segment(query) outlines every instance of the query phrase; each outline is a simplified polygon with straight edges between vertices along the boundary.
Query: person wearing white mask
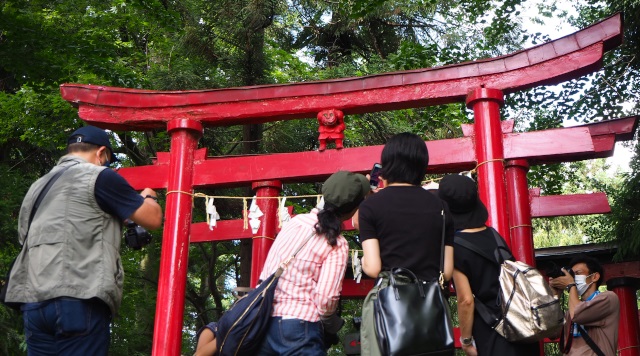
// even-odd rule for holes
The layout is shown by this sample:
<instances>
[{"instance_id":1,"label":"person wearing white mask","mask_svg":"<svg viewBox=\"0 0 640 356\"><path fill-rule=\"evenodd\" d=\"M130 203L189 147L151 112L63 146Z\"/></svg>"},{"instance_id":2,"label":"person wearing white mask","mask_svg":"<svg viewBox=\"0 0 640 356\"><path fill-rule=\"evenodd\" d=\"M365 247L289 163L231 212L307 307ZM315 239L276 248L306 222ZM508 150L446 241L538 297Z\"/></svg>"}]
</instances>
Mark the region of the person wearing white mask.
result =
<instances>
[{"instance_id":1,"label":"person wearing white mask","mask_svg":"<svg viewBox=\"0 0 640 356\"><path fill-rule=\"evenodd\" d=\"M604 270L598 261L588 256L579 256L570 261L571 271L563 269L564 276L549 279L550 285L560 293L567 291L569 297L568 308L565 317L564 339L566 342L561 347L564 354L569 355L617 355L618 326L620 305L617 295L610 291L601 292L599 288L604 280Z\"/></svg>"}]
</instances>

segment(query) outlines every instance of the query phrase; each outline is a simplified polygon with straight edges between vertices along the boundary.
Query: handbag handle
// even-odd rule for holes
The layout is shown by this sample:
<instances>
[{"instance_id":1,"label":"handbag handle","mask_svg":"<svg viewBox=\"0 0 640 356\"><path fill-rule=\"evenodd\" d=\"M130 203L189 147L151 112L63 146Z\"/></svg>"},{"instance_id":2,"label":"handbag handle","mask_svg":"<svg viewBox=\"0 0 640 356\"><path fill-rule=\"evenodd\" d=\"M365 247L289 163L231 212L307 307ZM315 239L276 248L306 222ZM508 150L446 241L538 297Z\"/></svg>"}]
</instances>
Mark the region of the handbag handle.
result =
<instances>
[{"instance_id":1,"label":"handbag handle","mask_svg":"<svg viewBox=\"0 0 640 356\"><path fill-rule=\"evenodd\" d=\"M391 270L390 277L390 285L393 287L396 300L399 300L400 298L397 288L397 284L395 276L398 275L404 275L409 277L411 281L418 286L419 293L421 298L425 298L425 294L423 284L417 277L413 272L408 269L400 267L396 267Z\"/></svg>"}]
</instances>

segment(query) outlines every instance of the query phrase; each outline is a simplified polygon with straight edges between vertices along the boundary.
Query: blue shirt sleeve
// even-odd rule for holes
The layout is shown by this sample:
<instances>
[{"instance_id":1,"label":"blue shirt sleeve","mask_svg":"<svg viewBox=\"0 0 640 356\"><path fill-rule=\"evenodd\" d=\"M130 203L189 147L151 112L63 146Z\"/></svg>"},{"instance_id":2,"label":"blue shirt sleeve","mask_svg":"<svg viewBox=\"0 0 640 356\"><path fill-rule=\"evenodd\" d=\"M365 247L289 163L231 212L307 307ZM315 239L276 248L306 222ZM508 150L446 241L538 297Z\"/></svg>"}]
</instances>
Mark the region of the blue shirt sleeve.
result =
<instances>
[{"instance_id":1,"label":"blue shirt sleeve","mask_svg":"<svg viewBox=\"0 0 640 356\"><path fill-rule=\"evenodd\" d=\"M112 169L103 169L96 179L95 192L96 201L102 210L123 220L128 218L143 204L144 199L139 193L134 190L126 180Z\"/></svg>"}]
</instances>

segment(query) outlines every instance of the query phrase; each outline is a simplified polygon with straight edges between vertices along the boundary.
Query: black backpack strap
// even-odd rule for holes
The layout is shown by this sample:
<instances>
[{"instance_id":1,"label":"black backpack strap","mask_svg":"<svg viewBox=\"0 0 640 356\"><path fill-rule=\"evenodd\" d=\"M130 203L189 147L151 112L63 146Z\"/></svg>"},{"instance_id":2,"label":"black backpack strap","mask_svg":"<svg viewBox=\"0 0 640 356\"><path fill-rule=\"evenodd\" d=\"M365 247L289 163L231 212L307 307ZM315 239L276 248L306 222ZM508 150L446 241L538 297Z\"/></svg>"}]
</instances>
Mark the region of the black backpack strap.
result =
<instances>
[{"instance_id":1,"label":"black backpack strap","mask_svg":"<svg viewBox=\"0 0 640 356\"><path fill-rule=\"evenodd\" d=\"M499 264L495 257L489 255L484 251L477 246L470 242L461 238L460 236L456 235L454 239L455 244L459 245L472 251L488 260L492 263L495 264Z\"/></svg>"},{"instance_id":2,"label":"black backpack strap","mask_svg":"<svg viewBox=\"0 0 640 356\"><path fill-rule=\"evenodd\" d=\"M493 329L497 325L501 319L500 315L493 312L482 302L477 299L474 294L474 305L477 312L480 317L484 322L486 324Z\"/></svg>"},{"instance_id":3,"label":"black backpack strap","mask_svg":"<svg viewBox=\"0 0 640 356\"><path fill-rule=\"evenodd\" d=\"M501 263L505 261L505 260L509 260L513 261L515 259L511 251L507 245L503 237L492 227L487 227L492 233L497 244L497 248L494 252L494 257L497 261Z\"/></svg>"},{"instance_id":4,"label":"black backpack strap","mask_svg":"<svg viewBox=\"0 0 640 356\"><path fill-rule=\"evenodd\" d=\"M596 354L596 355L601 356L605 356L605 355L602 351L597 345L591 338L588 334L587 332L582 325L577 325L578 331L585 341Z\"/></svg>"}]
</instances>

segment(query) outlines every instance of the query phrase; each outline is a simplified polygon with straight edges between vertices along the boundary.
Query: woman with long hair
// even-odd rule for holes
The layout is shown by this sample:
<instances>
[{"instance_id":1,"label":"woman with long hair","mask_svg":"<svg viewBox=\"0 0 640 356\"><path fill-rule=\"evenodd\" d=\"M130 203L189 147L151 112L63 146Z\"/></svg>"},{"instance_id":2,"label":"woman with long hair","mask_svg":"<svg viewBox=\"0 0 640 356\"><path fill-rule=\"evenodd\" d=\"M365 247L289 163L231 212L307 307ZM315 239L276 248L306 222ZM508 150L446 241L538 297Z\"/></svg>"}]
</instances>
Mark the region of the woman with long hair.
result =
<instances>
[{"instance_id":1,"label":"woman with long hair","mask_svg":"<svg viewBox=\"0 0 640 356\"><path fill-rule=\"evenodd\" d=\"M326 180L322 187L323 204L313 209L310 213L297 215L284 225L270 250L260 277L264 279L274 272L282 262L292 255L299 247L303 246L280 278L274 296L272 317L259 355L325 355L327 350L324 343L324 333L335 334L344 322L336 313L348 257L348 243L341 233L342 222L351 218L364 198L370 191L369 181L362 175L339 170Z\"/></svg>"}]
</instances>

